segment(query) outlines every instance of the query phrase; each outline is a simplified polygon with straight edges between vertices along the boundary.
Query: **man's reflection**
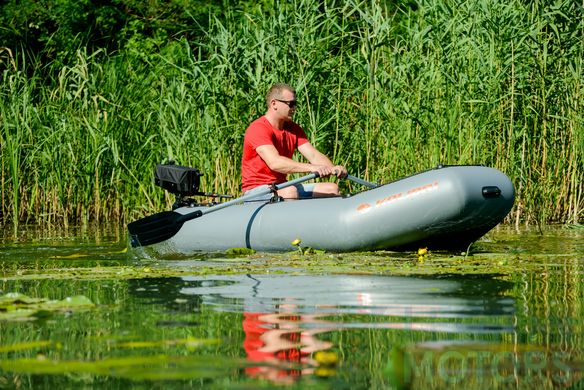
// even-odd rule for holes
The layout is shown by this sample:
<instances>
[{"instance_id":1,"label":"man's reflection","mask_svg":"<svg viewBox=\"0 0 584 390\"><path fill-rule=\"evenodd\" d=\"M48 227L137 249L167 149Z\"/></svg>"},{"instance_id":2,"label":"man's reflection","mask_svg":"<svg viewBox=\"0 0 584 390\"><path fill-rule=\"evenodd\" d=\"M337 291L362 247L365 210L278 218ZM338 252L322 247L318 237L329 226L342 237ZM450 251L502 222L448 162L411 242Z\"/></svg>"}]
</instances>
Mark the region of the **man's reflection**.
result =
<instances>
[{"instance_id":1,"label":"man's reflection","mask_svg":"<svg viewBox=\"0 0 584 390\"><path fill-rule=\"evenodd\" d=\"M277 313L244 312L243 329L245 333L244 347L249 361L258 364L246 369L248 375L279 382L290 383L302 375L313 374L320 363L312 357L315 352L327 350L332 347L332 343L318 339L317 334L333 330L333 324L319 319L322 314L298 314L297 305L290 303L277 305ZM312 328L314 324L318 324L316 328ZM307 330L307 325L312 327Z\"/></svg>"}]
</instances>

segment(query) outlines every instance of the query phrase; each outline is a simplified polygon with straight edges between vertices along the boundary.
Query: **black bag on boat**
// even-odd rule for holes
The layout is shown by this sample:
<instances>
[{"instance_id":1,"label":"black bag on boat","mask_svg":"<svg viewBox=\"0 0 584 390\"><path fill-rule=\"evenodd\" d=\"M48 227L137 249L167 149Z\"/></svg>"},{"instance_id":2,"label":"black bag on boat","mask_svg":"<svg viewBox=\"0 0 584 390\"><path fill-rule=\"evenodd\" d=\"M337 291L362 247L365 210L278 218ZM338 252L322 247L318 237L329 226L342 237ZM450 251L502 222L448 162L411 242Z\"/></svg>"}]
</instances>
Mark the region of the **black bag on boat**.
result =
<instances>
[{"instance_id":1,"label":"black bag on boat","mask_svg":"<svg viewBox=\"0 0 584 390\"><path fill-rule=\"evenodd\" d=\"M199 194L200 178L203 175L195 168L181 166L170 164L162 164L156 166L155 175L155 184L175 195L184 196L191 196Z\"/></svg>"}]
</instances>

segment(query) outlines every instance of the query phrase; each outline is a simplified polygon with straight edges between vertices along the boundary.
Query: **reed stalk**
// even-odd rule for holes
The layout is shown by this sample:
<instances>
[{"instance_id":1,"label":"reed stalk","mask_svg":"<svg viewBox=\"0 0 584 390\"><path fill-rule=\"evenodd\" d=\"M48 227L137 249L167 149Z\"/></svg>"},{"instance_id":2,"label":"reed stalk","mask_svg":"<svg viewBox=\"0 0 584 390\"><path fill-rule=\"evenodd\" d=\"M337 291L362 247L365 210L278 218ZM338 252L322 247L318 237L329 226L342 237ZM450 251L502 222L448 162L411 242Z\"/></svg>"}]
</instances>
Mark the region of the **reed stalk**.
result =
<instances>
[{"instance_id":1,"label":"reed stalk","mask_svg":"<svg viewBox=\"0 0 584 390\"><path fill-rule=\"evenodd\" d=\"M512 216L515 223L582 223L584 212L584 131L582 90L584 47L584 13L581 7L567 0L555 3L489 0L470 2L454 0L426 0L398 6L378 2L297 0L253 13L232 12L211 20L205 35L198 40L172 39L159 48L146 39L116 53L76 51L70 54L68 63L37 64L32 72L25 73L25 52L1 51L0 121L2 218L4 222L35 221L56 224L125 221L168 207L172 200L153 184L153 166L169 158L204 171L203 190L240 194L240 158L245 127L265 110L264 93L273 82L284 81L296 86L300 104L296 120L304 126L314 144L357 175L373 181L388 181L440 164L481 164L496 167L507 173L515 183L518 198Z\"/></svg>"}]
</instances>

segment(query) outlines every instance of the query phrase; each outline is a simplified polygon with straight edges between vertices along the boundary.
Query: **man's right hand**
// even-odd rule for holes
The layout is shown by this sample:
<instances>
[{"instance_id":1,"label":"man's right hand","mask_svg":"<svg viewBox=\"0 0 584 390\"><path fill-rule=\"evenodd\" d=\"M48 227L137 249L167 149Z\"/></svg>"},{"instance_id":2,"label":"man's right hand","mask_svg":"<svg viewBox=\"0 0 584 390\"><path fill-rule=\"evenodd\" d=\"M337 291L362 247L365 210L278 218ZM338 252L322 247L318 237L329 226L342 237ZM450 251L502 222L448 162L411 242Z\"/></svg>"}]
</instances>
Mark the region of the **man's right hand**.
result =
<instances>
[{"instance_id":1,"label":"man's right hand","mask_svg":"<svg viewBox=\"0 0 584 390\"><path fill-rule=\"evenodd\" d=\"M339 165L332 167L333 174L339 178L346 178L348 174L348 173L347 169L343 166Z\"/></svg>"}]
</instances>

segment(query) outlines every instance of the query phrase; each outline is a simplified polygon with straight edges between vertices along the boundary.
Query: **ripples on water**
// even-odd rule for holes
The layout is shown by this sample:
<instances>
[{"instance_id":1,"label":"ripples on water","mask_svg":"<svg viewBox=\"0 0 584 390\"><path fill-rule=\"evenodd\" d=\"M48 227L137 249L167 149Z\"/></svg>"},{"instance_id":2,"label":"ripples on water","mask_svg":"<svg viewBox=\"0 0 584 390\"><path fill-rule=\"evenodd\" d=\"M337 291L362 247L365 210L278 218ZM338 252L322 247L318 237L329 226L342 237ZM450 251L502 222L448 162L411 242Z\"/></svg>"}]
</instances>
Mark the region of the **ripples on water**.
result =
<instances>
[{"instance_id":1,"label":"ripples on water","mask_svg":"<svg viewBox=\"0 0 584 390\"><path fill-rule=\"evenodd\" d=\"M134 385L173 388L198 387L239 388L288 384L304 388L531 388L582 387L584 300L582 285L584 231L556 234L504 234L483 242L480 250L487 255L499 254L519 264L511 273L501 273L494 264L492 273L473 275L459 274L419 276L302 274L300 270L292 270L296 274L186 275L178 277L147 276L147 267L166 264L178 269L188 266L212 267L220 256L213 255L210 261L185 259L144 263L123 253L106 240L93 244L67 239L70 244L62 245L62 240L5 241L0 251L4 279L0 285L0 294L17 291L31 296L61 299L73 295L86 295L98 305L94 310L49 313L24 321L0 321L0 387L43 388L89 386L124 388ZM105 279L91 278L107 267L117 270ZM140 277L122 277L130 269L142 269ZM64 274L88 267L82 278ZM523 264L537 264L524 270Z\"/></svg>"},{"instance_id":2,"label":"ripples on water","mask_svg":"<svg viewBox=\"0 0 584 390\"><path fill-rule=\"evenodd\" d=\"M328 318L330 324L337 329L348 328L379 328L458 332L468 331L489 332L509 330L508 326L488 325L488 317L500 319L504 316L509 317L514 311L513 299L499 296L500 289L509 288L509 283L479 279L467 280L380 276L333 275L329 276L280 276L246 275L205 278L184 278L185 282L201 285L197 287L185 287L180 290L180 294L201 296L204 304L216 306L217 310L226 310L238 312L261 312L274 313L283 309L290 312ZM464 319L483 315L485 324L443 323L442 319ZM376 316L375 322L343 322L343 315ZM302 322L301 327L310 327L310 322ZM482 291L481 295L472 295L478 290Z\"/></svg>"}]
</instances>

